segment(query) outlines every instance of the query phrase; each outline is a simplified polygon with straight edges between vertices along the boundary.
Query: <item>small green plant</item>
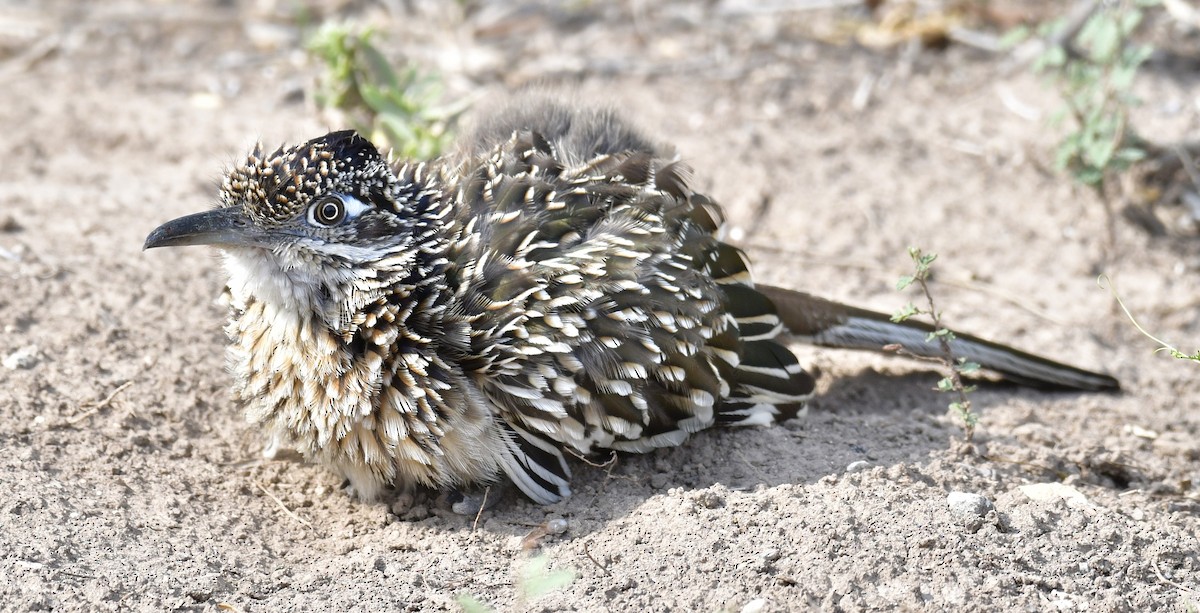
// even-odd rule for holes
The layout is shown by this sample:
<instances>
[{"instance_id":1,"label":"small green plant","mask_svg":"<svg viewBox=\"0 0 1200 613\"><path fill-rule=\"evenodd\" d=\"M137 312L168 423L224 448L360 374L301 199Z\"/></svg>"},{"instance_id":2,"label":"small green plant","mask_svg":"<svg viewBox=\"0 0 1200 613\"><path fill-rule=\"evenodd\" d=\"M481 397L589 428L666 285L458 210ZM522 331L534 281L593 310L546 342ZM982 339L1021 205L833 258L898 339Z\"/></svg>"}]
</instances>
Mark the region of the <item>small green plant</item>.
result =
<instances>
[{"instance_id":1,"label":"small green plant","mask_svg":"<svg viewBox=\"0 0 1200 613\"><path fill-rule=\"evenodd\" d=\"M1191 354L1186 354L1170 344L1156 337L1143 328L1134 317L1117 292L1115 287L1106 275L1101 275L1096 282L1103 289L1108 289L1119 306L1134 327L1143 335L1159 345L1155 352L1164 351L1176 359L1189 360L1200 364L1200 349ZM1110 287L1105 287L1106 283L1110 283Z\"/></svg>"},{"instance_id":2,"label":"small green plant","mask_svg":"<svg viewBox=\"0 0 1200 613\"><path fill-rule=\"evenodd\" d=\"M1075 20L1063 19L1043 25L1039 32L1049 44L1034 64L1034 70L1049 75L1058 87L1064 106L1051 120L1057 124L1068 118L1071 124L1056 150L1056 165L1079 183L1094 190L1100 198L1106 210L1109 246L1115 242L1114 214L1109 192L1110 186L1120 186L1113 179L1147 157L1150 144L1138 136L1130 124L1130 111L1141 102L1131 91L1140 66L1151 56L1152 46L1132 43L1132 36L1142 22L1146 8L1158 4L1158 0L1114 0L1094 3L1088 12L1077 15Z\"/></svg>"},{"instance_id":3,"label":"small green plant","mask_svg":"<svg viewBox=\"0 0 1200 613\"><path fill-rule=\"evenodd\" d=\"M1139 68L1153 52L1152 46L1132 43L1131 37L1143 20L1145 7L1157 5L1159 0L1124 0L1100 3L1073 36L1064 36L1058 31L1069 26L1062 21L1049 24L1043 31L1052 42L1034 64L1035 70L1051 75L1058 83L1065 105L1057 118L1069 117L1073 122L1073 128L1058 146L1056 163L1082 184L1098 189L1115 173L1123 171L1146 156L1143 145L1129 124L1130 109L1142 103L1131 91Z\"/></svg>"},{"instance_id":4,"label":"small green plant","mask_svg":"<svg viewBox=\"0 0 1200 613\"><path fill-rule=\"evenodd\" d=\"M571 569L562 569L554 570L549 568L549 558L543 554L529 558L521 567L516 582L519 599L524 602L561 589L571 584L575 578L575 571ZM460 594L455 598L465 613L493 613L493 609L472 595L468 594Z\"/></svg>"},{"instance_id":5,"label":"small green plant","mask_svg":"<svg viewBox=\"0 0 1200 613\"><path fill-rule=\"evenodd\" d=\"M949 409L962 420L966 441L971 442L979 417L972 411L972 403L968 396L976 387L964 384L962 376L979 371L979 364L954 357L952 344L956 337L952 331L942 325L941 313L936 308L928 283L933 263L938 256L934 253L925 253L918 247L909 247L909 254L915 265L915 274L901 276L896 285L898 291L903 291L914 285L919 287L925 299L926 307L919 307L911 302L891 316L892 321L899 323L920 315L926 315L930 318L934 330L927 335L926 342L938 342L943 356L933 359L944 367L946 374L937 384L936 388L939 392L953 394L957 398L949 404Z\"/></svg>"},{"instance_id":6,"label":"small green plant","mask_svg":"<svg viewBox=\"0 0 1200 613\"><path fill-rule=\"evenodd\" d=\"M314 98L320 107L340 113L348 124L381 147L388 148L407 158L428 159L439 155L451 140L454 124L468 105L465 101L452 105L442 105L440 80L409 65L397 71L372 42L374 31L340 23L331 23L323 26L310 36L307 45L309 52L325 64L325 72L318 80Z\"/></svg>"},{"instance_id":7,"label":"small green plant","mask_svg":"<svg viewBox=\"0 0 1200 613\"><path fill-rule=\"evenodd\" d=\"M1142 102L1132 93L1138 72L1154 51L1154 46L1134 41L1139 28L1149 15L1171 18L1192 28L1194 11L1179 0L1081 0L1070 4L1065 17L1035 28L1042 48L1032 66L1059 91L1062 108L1051 117L1051 123L1067 126L1055 150L1056 165L1079 184L1094 190L1106 212L1106 258L1111 256L1115 243L1114 203L1123 203L1122 215L1154 237L1169 234L1169 225L1160 220L1155 211L1158 205L1185 204L1200 190L1200 176L1194 161L1200 157L1200 143L1193 139L1167 143L1146 138L1131 123L1131 111ZM1002 46L1013 47L1029 38L1032 29L1018 26L1003 37Z\"/></svg>"}]
</instances>

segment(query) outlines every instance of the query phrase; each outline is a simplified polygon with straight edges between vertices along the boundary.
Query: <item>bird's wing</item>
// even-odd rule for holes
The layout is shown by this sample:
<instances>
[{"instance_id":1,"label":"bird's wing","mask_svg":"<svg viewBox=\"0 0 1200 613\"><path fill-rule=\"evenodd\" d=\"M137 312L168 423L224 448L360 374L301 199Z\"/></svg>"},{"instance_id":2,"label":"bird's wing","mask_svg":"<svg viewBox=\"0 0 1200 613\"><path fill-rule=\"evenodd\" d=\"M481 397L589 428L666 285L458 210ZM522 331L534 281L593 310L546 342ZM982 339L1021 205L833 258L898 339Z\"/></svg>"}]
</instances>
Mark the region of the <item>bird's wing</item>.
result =
<instances>
[{"instance_id":1,"label":"bird's wing","mask_svg":"<svg viewBox=\"0 0 1200 613\"><path fill-rule=\"evenodd\" d=\"M639 151L599 156L579 164L566 165L551 142L530 130L516 136L465 178L461 190L462 246L461 266L449 273L463 283L465 308L474 322L475 356L465 360L513 434L513 459L505 467L516 482L534 490L530 496L554 497L557 478L565 479L560 448L584 456L603 449L639 452L680 444L691 433L715 424L768 424L780 414L779 404L801 403L812 393L813 381L789 350L774 339L783 329L769 301L752 289L744 255L713 237L720 223L720 207L688 189L686 168Z\"/></svg>"}]
</instances>

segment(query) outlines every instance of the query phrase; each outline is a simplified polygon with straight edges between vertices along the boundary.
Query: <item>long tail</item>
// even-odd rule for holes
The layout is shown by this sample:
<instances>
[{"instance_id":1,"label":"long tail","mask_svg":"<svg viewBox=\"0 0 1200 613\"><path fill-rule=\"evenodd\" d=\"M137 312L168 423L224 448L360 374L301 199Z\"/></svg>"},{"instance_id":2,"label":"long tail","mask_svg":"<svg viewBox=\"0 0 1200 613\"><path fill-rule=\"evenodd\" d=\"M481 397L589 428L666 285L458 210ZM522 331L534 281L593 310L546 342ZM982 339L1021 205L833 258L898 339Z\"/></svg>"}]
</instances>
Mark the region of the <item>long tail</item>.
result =
<instances>
[{"instance_id":1,"label":"long tail","mask_svg":"<svg viewBox=\"0 0 1200 613\"><path fill-rule=\"evenodd\" d=\"M885 345L898 344L907 352L918 356L938 357L942 355L939 344L925 341L928 333L934 329L931 325L912 320L894 324L887 315L830 301L797 291L757 284L756 289L775 303L780 319L795 337L820 346L881 351ZM1120 381L1110 376L1078 368L966 334L955 332L956 339L951 345L956 358L965 358L1002 375L1008 380L1029 387L1094 391L1115 391L1120 389Z\"/></svg>"}]
</instances>

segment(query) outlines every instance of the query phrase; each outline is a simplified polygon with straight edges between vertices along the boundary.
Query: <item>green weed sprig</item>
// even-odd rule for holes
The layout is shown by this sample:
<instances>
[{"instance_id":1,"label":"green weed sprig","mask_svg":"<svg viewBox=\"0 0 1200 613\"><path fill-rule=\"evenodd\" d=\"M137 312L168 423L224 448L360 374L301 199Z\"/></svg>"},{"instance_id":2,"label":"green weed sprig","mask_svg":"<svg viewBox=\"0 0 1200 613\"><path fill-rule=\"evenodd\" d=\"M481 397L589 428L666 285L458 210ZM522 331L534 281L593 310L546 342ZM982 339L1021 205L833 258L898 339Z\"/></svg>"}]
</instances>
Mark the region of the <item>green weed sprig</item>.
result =
<instances>
[{"instance_id":1,"label":"green weed sprig","mask_svg":"<svg viewBox=\"0 0 1200 613\"><path fill-rule=\"evenodd\" d=\"M574 581L576 574L573 569L549 569L549 557L543 554L527 559L520 569L516 584L519 599L524 602L561 589L569 585ZM457 596L456 600L465 613L494 613L493 609L472 595L463 593Z\"/></svg>"},{"instance_id":2,"label":"green weed sprig","mask_svg":"<svg viewBox=\"0 0 1200 613\"><path fill-rule=\"evenodd\" d=\"M1124 0L1103 3L1096 8L1072 37L1057 36L1054 31L1068 26L1060 20L1045 27L1047 39L1058 42L1049 46L1034 64L1034 69L1052 76L1058 84L1065 107L1058 115L1059 121L1068 116L1074 124L1057 148L1056 163L1082 184L1099 189L1114 174L1125 170L1146 156L1146 152L1129 123L1130 110L1142 102L1131 91L1140 66L1151 56L1152 46L1132 43L1131 37L1144 18L1144 7L1158 5L1158 0Z\"/></svg>"},{"instance_id":3,"label":"green weed sprig","mask_svg":"<svg viewBox=\"0 0 1200 613\"><path fill-rule=\"evenodd\" d=\"M942 326L941 314L937 309L928 284L933 262L937 259L936 253L925 253L918 247L909 247L909 254L915 265L915 274L901 276L896 285L898 292L917 284L924 296L926 305L923 309L911 302L891 316L892 321L899 323L920 315L928 315L935 330L928 334L926 342L938 342L943 356L931 359L944 367L946 374L937 384L936 391L952 394L958 398L949 404L949 409L962 420L966 441L971 442L979 418L972 408L972 403L968 395L977 387L964 384L962 375L977 372L981 366L964 358L955 359L952 344L956 337L952 331ZM900 350L893 346L889 348Z\"/></svg>"},{"instance_id":4,"label":"green weed sprig","mask_svg":"<svg viewBox=\"0 0 1200 613\"><path fill-rule=\"evenodd\" d=\"M382 148L390 148L405 158L429 159L441 153L450 142L454 125L470 103L465 101L449 105L440 104L442 94L440 80L409 65L397 70L372 42L374 32L369 29L359 29L347 24L332 23L323 26L308 38L307 49L325 64L325 71L318 81L314 97L319 106L342 113L350 125Z\"/></svg>"},{"instance_id":5,"label":"green weed sprig","mask_svg":"<svg viewBox=\"0 0 1200 613\"><path fill-rule=\"evenodd\" d=\"M1071 125L1056 148L1055 163L1078 183L1094 190L1105 208L1107 237L1110 249L1115 243L1115 218L1109 186L1121 187L1115 178L1146 158L1153 146L1139 136L1130 124L1131 110L1142 102L1131 92L1139 69L1154 51L1151 46L1132 43L1132 36L1144 19L1144 9L1158 4L1158 0L1117 0L1094 3L1082 22L1063 19L1043 25L1039 32L1049 45L1033 65L1034 70L1049 76L1057 84L1064 107L1052 117L1052 123L1061 123L1068 118Z\"/></svg>"}]
</instances>

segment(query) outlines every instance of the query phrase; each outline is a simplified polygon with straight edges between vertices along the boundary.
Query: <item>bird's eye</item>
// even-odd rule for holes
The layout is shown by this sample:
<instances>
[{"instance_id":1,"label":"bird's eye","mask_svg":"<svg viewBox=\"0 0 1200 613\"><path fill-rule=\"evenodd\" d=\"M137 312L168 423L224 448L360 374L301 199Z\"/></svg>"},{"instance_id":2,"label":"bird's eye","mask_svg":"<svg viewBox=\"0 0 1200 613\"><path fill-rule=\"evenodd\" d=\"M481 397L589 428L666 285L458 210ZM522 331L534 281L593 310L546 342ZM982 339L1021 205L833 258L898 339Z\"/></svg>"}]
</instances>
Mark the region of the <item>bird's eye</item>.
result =
<instances>
[{"instance_id":1,"label":"bird's eye","mask_svg":"<svg viewBox=\"0 0 1200 613\"><path fill-rule=\"evenodd\" d=\"M338 197L331 197L319 201L312 205L310 209L310 220L320 225L329 227L338 224L345 218L346 212L343 202Z\"/></svg>"}]
</instances>

